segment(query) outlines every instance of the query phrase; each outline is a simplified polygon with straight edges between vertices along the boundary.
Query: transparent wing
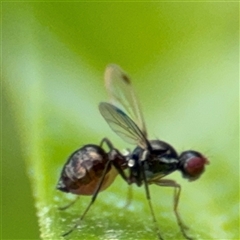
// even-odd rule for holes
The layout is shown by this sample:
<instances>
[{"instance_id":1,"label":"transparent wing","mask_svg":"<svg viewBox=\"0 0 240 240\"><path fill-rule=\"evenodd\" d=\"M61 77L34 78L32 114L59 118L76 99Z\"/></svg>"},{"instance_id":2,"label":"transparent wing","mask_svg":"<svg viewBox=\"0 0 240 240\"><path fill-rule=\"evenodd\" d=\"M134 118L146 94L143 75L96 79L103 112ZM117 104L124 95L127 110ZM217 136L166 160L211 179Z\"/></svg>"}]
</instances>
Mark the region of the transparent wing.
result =
<instances>
[{"instance_id":1,"label":"transparent wing","mask_svg":"<svg viewBox=\"0 0 240 240\"><path fill-rule=\"evenodd\" d=\"M125 141L131 144L137 145L144 149L148 149L150 146L144 134L134 122L121 110L115 106L111 104L104 102L103 102L99 104L99 108L100 112L111 128L111 129Z\"/></svg>"},{"instance_id":2,"label":"transparent wing","mask_svg":"<svg viewBox=\"0 0 240 240\"><path fill-rule=\"evenodd\" d=\"M128 76L119 66L114 64L111 64L106 67L104 78L105 80L105 85L108 92L110 96L110 102L114 105L123 109L128 115L138 126L141 130L142 132L145 136L147 139L147 133L145 124L141 110L129 77Z\"/></svg>"}]
</instances>

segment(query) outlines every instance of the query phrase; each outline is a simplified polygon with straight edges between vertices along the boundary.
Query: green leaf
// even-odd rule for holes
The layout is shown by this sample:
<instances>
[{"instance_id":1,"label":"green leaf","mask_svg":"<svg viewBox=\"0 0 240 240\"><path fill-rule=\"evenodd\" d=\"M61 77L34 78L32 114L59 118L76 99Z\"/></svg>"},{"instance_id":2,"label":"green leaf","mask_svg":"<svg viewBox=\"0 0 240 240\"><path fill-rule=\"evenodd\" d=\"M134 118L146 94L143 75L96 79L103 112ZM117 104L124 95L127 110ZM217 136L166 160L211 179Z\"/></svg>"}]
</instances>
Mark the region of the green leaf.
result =
<instances>
[{"instance_id":1,"label":"green leaf","mask_svg":"<svg viewBox=\"0 0 240 240\"><path fill-rule=\"evenodd\" d=\"M3 20L3 84L6 97L13 113L26 166L26 171L30 180L42 239L65 239L60 236L72 227L86 208L91 198L82 196L75 205L64 211L59 211L58 207L66 205L74 199L72 195L59 192L55 188L63 165L70 154L87 143L99 143L104 136L110 138L119 149L130 146L123 142L110 130L98 111L98 102L108 99L103 84L103 72L106 65L112 62L119 64L132 76L133 82L143 107L149 134L153 138L159 138L172 144L179 152L188 149L194 149L205 153L210 162L203 177L196 182L190 183L181 178L179 173L172 174L170 178L180 182L182 189L179 210L185 223L190 227L189 234L197 239L238 239L239 204L238 133L238 46L238 3L181 3L81 2L36 3L12 2L3 4L4 15ZM108 189L100 194L79 228L65 238L74 239L156 239L156 234L143 187L133 186L133 199L129 208L123 208L127 198L128 186L119 176ZM162 235L166 239L183 239L172 210L173 192L169 189L152 186L150 188L153 206Z\"/></svg>"}]
</instances>

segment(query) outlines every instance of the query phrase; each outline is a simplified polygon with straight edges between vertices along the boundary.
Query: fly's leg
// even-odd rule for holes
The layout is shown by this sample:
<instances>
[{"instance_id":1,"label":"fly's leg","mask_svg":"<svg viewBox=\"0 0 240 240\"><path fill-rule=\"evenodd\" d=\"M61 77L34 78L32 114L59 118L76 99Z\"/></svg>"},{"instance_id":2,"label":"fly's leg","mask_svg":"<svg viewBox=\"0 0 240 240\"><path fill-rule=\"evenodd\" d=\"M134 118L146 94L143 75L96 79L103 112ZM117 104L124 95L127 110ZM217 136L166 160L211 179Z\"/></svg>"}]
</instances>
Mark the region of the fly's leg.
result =
<instances>
[{"instance_id":1,"label":"fly's leg","mask_svg":"<svg viewBox=\"0 0 240 240\"><path fill-rule=\"evenodd\" d=\"M159 240L164 240L161 235L160 232L156 219L153 209L151 201L149 189L147 180L146 179L145 170L144 172L143 164L141 164L141 170L143 177L144 184L145 188L146 195L148 202L151 213L155 227L157 234Z\"/></svg>"},{"instance_id":2,"label":"fly's leg","mask_svg":"<svg viewBox=\"0 0 240 240\"><path fill-rule=\"evenodd\" d=\"M160 186L167 187L173 187L174 189L174 211L177 221L178 224L180 228L182 234L185 238L189 240L193 240L193 238L188 236L186 232L186 231L188 228L183 222L178 211L178 205L181 191L181 187L179 184L172 180L164 179L160 179L160 180L151 182L153 183Z\"/></svg>"},{"instance_id":3,"label":"fly's leg","mask_svg":"<svg viewBox=\"0 0 240 240\"><path fill-rule=\"evenodd\" d=\"M108 169L111 163L111 160L109 160L106 165L104 169L103 174L99 182L97 187L96 188L89 204L79 219L73 227L67 232L62 235L63 237L68 235L72 232L80 225L81 221L82 221L89 210L91 206L92 206L96 199L103 183Z\"/></svg>"},{"instance_id":4,"label":"fly's leg","mask_svg":"<svg viewBox=\"0 0 240 240\"><path fill-rule=\"evenodd\" d=\"M77 196L74 200L65 206L57 208L60 210L65 210L75 204L80 197L81 196Z\"/></svg>"},{"instance_id":5,"label":"fly's leg","mask_svg":"<svg viewBox=\"0 0 240 240\"><path fill-rule=\"evenodd\" d=\"M127 193L127 197L126 201L124 205L124 208L128 208L130 205L132 201L133 195L133 193L132 186L130 185L128 187ZM126 161L126 164L130 158L131 154L131 150L129 149L125 149L124 153L121 154L125 157ZM129 181L129 184L131 184L133 182Z\"/></svg>"},{"instance_id":6,"label":"fly's leg","mask_svg":"<svg viewBox=\"0 0 240 240\"><path fill-rule=\"evenodd\" d=\"M100 143L100 147L102 147L104 143L108 146L110 150L113 150L114 148L113 144L111 142L108 138L103 138Z\"/></svg>"},{"instance_id":7,"label":"fly's leg","mask_svg":"<svg viewBox=\"0 0 240 240\"><path fill-rule=\"evenodd\" d=\"M129 182L128 178L123 170L121 165L117 162L113 161L117 158L121 159L124 163L126 162L125 158L115 149L110 141L106 138L105 138L101 140L100 146L101 148L104 142L110 149L109 155L109 159L104 168L102 177L101 178L96 188L89 204L79 219L73 227L67 232L62 235L62 236L66 236L70 234L72 232L79 226L81 222L84 218L88 211L95 201L101 188L110 165L113 165L116 169L118 172L127 183L129 183Z\"/></svg>"},{"instance_id":8,"label":"fly's leg","mask_svg":"<svg viewBox=\"0 0 240 240\"><path fill-rule=\"evenodd\" d=\"M109 155L109 159L112 163L113 165L116 169L123 179L125 181L129 184L133 183L129 180L129 178L124 171L125 168L126 170L127 164L126 157L124 156L116 149L114 147L110 140L106 138L103 138L100 144L101 148L104 142L107 146L108 146L110 150ZM118 159L117 161L114 159Z\"/></svg>"},{"instance_id":9,"label":"fly's leg","mask_svg":"<svg viewBox=\"0 0 240 240\"><path fill-rule=\"evenodd\" d=\"M121 158L123 163L127 164L127 163L126 159L130 152L130 151L128 148L126 151L126 156L125 154L123 155L116 149L114 147L110 140L107 138L103 138L100 144L101 148L105 142L106 146L107 145L110 150L110 158L113 160L114 160L115 157ZM129 184L131 184L132 183L127 176L123 170L124 167L119 165L119 163L117 163L113 161L113 162L113 164L116 169L123 179L125 181ZM132 189L130 185L128 188L128 190L126 202L124 206L124 208L128 208L131 203L132 199Z\"/></svg>"},{"instance_id":10,"label":"fly's leg","mask_svg":"<svg viewBox=\"0 0 240 240\"><path fill-rule=\"evenodd\" d=\"M132 195L133 197L132 188L130 184L128 187L127 198L125 203L123 207L126 208L128 208L130 205L132 201Z\"/></svg>"}]
</instances>

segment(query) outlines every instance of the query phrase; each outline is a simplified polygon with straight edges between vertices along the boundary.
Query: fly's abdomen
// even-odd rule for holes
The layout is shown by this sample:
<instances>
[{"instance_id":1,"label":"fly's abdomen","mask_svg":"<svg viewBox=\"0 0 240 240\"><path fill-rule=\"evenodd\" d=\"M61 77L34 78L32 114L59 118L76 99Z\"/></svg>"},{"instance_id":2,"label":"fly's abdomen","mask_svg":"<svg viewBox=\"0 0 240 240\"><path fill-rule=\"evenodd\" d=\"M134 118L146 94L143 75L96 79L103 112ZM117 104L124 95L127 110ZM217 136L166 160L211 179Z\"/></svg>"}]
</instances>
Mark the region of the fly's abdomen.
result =
<instances>
[{"instance_id":1,"label":"fly's abdomen","mask_svg":"<svg viewBox=\"0 0 240 240\"><path fill-rule=\"evenodd\" d=\"M108 161L108 154L100 147L96 145L86 145L73 153L69 158L62 171L57 187L60 191L69 192L80 195L93 195L97 188L103 175L104 170ZM117 175L117 173L115 169L109 165L102 185L100 191L106 189L114 180Z\"/></svg>"}]
</instances>

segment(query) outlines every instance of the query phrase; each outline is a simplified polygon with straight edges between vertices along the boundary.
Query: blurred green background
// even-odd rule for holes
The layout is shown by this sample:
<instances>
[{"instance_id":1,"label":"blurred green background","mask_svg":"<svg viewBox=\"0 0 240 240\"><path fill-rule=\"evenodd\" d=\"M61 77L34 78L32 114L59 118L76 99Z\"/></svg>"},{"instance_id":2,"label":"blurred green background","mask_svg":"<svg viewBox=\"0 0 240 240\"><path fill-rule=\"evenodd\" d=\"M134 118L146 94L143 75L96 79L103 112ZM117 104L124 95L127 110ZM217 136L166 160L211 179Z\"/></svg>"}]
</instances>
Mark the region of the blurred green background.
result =
<instances>
[{"instance_id":1,"label":"blurred green background","mask_svg":"<svg viewBox=\"0 0 240 240\"><path fill-rule=\"evenodd\" d=\"M120 139L111 131L98 112L98 102L108 100L103 83L103 74L105 66L109 63L117 63L129 73L142 106L150 137L161 139L170 143L179 151L193 149L203 152L211 162L202 178L194 183L190 183L181 178L179 173L172 174L171 178L181 183L183 190L180 202L180 211L184 220L192 229L188 232L197 239L239 239L239 95L239 2L199 2L104 2L2 2L2 78L3 82L2 111L2 239L41 239L61 239L60 235L70 228L89 202L89 197L82 197L76 205L64 212L59 212L57 208L71 201L73 197L56 191L55 188L61 169L67 158L73 151L87 143L99 143L102 137L108 136L120 150L130 146ZM156 238L143 188L133 187L133 202L127 210L123 208L126 199L127 185L118 177L112 186L101 194L78 231L74 232L66 239L156 239ZM182 239L172 211L172 190L151 186L152 201L164 239Z\"/></svg>"}]
</instances>

